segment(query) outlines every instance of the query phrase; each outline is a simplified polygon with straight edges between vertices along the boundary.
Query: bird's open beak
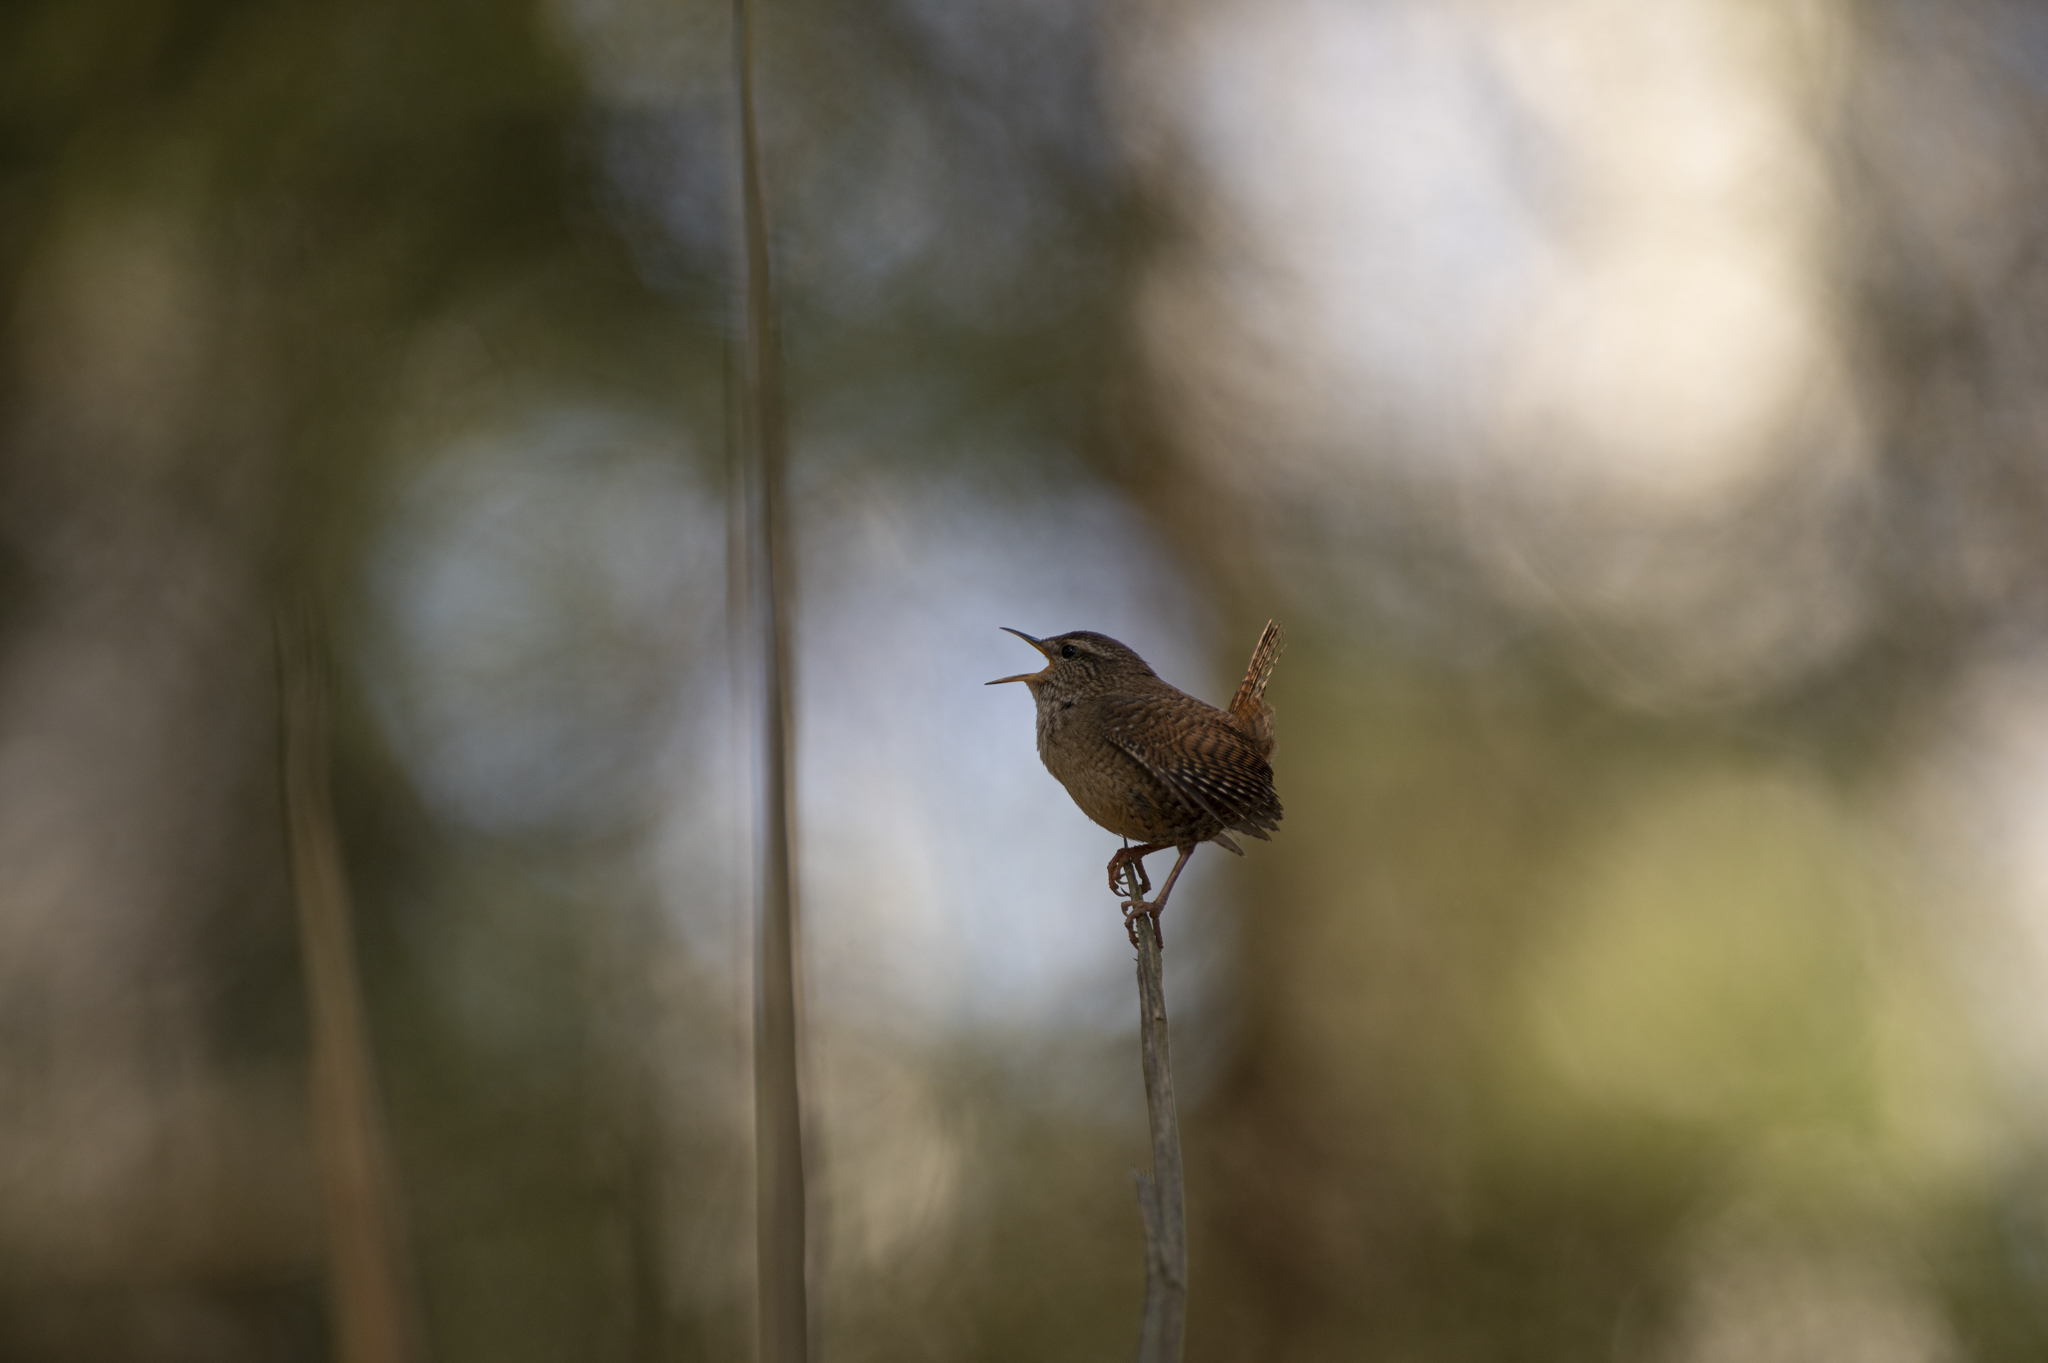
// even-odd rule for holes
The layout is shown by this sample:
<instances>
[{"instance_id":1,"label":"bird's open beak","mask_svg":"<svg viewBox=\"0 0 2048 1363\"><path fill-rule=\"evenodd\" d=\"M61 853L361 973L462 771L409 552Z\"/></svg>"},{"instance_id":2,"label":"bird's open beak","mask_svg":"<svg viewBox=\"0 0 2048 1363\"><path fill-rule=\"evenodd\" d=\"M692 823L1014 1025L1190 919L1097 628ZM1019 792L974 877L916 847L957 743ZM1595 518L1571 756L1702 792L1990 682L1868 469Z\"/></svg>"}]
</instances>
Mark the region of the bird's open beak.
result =
<instances>
[{"instance_id":1,"label":"bird's open beak","mask_svg":"<svg viewBox=\"0 0 2048 1363\"><path fill-rule=\"evenodd\" d=\"M1019 674L998 679L984 684L991 685L1013 682L1027 682L1043 676L1050 668L1050 655L1048 654L1048 666L1036 673ZM999 627L1026 641L1043 654L1047 653L1044 645L1040 640L1009 627Z\"/></svg>"}]
</instances>

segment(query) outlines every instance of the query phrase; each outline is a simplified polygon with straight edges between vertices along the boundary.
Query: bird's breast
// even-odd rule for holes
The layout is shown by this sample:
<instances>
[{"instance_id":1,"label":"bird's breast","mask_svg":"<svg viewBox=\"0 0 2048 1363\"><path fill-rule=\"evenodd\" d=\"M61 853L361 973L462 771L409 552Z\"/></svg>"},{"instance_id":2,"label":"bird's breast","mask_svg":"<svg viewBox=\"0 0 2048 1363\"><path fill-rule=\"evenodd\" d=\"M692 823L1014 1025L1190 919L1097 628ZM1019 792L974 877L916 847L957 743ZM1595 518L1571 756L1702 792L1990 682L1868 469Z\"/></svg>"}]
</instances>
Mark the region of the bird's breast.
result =
<instances>
[{"instance_id":1,"label":"bird's breast","mask_svg":"<svg viewBox=\"0 0 2048 1363\"><path fill-rule=\"evenodd\" d=\"M1099 717L1084 702L1042 705L1038 718L1039 750L1043 763L1090 819L1114 833L1142 841L1171 840L1178 836L1166 793L1145 769L1111 740Z\"/></svg>"}]
</instances>

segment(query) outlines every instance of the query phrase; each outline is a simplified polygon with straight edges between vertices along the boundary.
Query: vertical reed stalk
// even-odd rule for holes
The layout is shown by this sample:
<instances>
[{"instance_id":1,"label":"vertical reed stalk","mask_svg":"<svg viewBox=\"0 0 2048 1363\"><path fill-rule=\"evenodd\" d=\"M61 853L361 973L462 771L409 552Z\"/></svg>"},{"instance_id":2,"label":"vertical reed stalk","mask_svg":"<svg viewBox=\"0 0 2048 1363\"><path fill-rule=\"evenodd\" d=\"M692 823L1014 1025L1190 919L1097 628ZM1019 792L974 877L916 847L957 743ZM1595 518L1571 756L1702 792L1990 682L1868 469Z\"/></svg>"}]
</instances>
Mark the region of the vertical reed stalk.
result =
<instances>
[{"instance_id":1,"label":"vertical reed stalk","mask_svg":"<svg viewBox=\"0 0 2048 1363\"><path fill-rule=\"evenodd\" d=\"M787 445L778 328L771 273L754 92L754 40L750 0L734 0L734 55L739 106L744 298L738 409L734 414L744 489L742 523L732 527L744 549L748 624L761 730L758 833L755 1063L759 1327L761 1363L807 1363L810 1353L807 1281L807 1212L799 1062L791 721L791 561L785 480Z\"/></svg>"},{"instance_id":2,"label":"vertical reed stalk","mask_svg":"<svg viewBox=\"0 0 2048 1363\"><path fill-rule=\"evenodd\" d=\"M279 621L277 636L283 718L282 769L284 809L309 1004L311 1040L311 1111L329 1257L330 1303L340 1363L407 1363L425 1357L417 1303L412 1294L397 1181L386 1136L363 1012L353 934L351 901L333 817L329 780L327 659L314 617L308 612Z\"/></svg>"}]
</instances>

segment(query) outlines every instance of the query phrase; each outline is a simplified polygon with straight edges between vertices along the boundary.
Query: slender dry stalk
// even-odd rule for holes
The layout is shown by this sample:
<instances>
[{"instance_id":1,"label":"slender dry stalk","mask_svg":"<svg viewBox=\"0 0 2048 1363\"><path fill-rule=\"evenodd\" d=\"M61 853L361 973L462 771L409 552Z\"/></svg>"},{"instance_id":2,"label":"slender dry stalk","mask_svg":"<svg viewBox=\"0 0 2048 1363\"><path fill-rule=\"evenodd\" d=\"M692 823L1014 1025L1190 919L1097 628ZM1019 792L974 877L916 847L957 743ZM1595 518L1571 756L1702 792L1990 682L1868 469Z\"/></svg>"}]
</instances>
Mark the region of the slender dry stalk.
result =
<instances>
[{"instance_id":1,"label":"slender dry stalk","mask_svg":"<svg viewBox=\"0 0 2048 1363\"><path fill-rule=\"evenodd\" d=\"M425 1357L418 1305L413 1295L397 1181L390 1155L363 1014L352 926L352 907L332 812L328 759L328 694L325 651L312 614L279 620L277 635L283 718L282 770L284 809L297 904L311 1025L311 1106L329 1257L331 1304L340 1363L405 1363Z\"/></svg>"},{"instance_id":2,"label":"slender dry stalk","mask_svg":"<svg viewBox=\"0 0 2048 1363\"><path fill-rule=\"evenodd\" d=\"M761 730L755 1060L757 1183L757 1254L760 1357L764 1363L805 1363L809 1356L807 1213L799 1062L791 724L790 562L785 472L787 456L779 343L755 112L752 16L749 0L734 0L735 59L739 108L744 252L744 322L736 419L744 486L742 523L732 527L744 547L751 642L759 650L756 672Z\"/></svg>"},{"instance_id":3,"label":"slender dry stalk","mask_svg":"<svg viewBox=\"0 0 2048 1363\"><path fill-rule=\"evenodd\" d=\"M1155 915L1140 911L1130 917L1137 946L1136 968L1141 1006L1141 1051L1153 1155L1153 1173L1136 1175L1146 1239L1146 1290L1138 1357L1139 1363L1181 1363L1188 1279L1184 1174L1168 1044L1168 1022L1163 983L1162 941ZM1126 867L1125 875L1132 902L1142 905L1135 868ZM1162 910L1173 885L1170 879L1151 908Z\"/></svg>"}]
</instances>

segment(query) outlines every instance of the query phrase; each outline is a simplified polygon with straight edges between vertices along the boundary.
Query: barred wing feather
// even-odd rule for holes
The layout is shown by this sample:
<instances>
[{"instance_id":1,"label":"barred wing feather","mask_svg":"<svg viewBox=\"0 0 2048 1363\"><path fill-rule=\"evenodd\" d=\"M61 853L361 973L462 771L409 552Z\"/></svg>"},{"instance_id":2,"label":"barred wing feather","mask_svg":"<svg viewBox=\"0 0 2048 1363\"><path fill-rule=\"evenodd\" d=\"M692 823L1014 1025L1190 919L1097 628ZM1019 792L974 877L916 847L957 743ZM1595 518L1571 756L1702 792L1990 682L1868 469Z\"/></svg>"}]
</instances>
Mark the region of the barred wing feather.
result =
<instances>
[{"instance_id":1,"label":"barred wing feather","mask_svg":"<svg viewBox=\"0 0 2048 1363\"><path fill-rule=\"evenodd\" d=\"M1266 840L1283 815L1281 805L1273 789L1271 768L1254 741L1223 713L1184 696L1181 705L1166 705L1160 700L1121 701L1114 706L1107 725L1111 739L1159 781L1190 814L1205 815L1219 826ZM1147 732L1156 734L1163 728L1180 731L1171 745L1146 741ZM1161 708L1184 712L1162 716Z\"/></svg>"}]
</instances>

